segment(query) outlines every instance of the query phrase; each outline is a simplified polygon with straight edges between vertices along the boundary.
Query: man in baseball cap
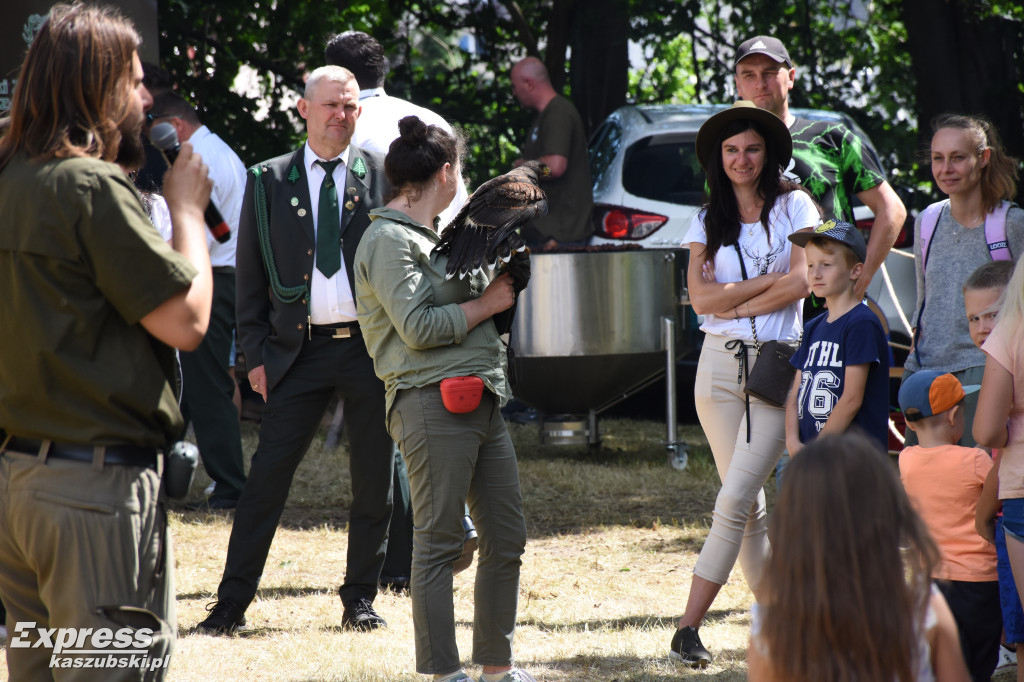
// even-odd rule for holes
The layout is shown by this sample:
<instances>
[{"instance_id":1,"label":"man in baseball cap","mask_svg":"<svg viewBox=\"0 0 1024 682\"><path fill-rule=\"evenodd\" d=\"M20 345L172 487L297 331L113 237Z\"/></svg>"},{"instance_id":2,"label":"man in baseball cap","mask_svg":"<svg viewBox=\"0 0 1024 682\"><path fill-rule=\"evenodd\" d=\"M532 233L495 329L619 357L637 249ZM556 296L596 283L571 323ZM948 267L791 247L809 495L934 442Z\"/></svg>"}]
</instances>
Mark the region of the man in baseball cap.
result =
<instances>
[{"instance_id":1,"label":"man in baseball cap","mask_svg":"<svg viewBox=\"0 0 1024 682\"><path fill-rule=\"evenodd\" d=\"M793 140L793 159L785 174L805 186L822 207L826 218L854 223L851 200L854 195L872 210L875 217L864 262L864 271L855 288L856 296L863 297L871 279L886 257L906 219L906 210L899 198L886 181L884 173L861 139L838 121L814 121L798 118L789 111L788 97L796 82L796 70L786 47L777 37L758 35L742 42L736 50L733 61L735 82L739 97L775 114L788 126Z\"/></svg>"}]
</instances>

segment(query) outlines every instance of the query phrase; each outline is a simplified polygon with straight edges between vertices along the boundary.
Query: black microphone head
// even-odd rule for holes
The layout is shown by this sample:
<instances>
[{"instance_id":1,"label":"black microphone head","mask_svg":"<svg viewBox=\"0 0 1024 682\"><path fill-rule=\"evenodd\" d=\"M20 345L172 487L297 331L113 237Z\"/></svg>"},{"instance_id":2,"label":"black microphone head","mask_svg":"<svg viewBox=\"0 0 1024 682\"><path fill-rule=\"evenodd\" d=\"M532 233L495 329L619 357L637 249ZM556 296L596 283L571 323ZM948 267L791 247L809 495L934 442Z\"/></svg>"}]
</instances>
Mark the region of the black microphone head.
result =
<instances>
[{"instance_id":1,"label":"black microphone head","mask_svg":"<svg viewBox=\"0 0 1024 682\"><path fill-rule=\"evenodd\" d=\"M165 122L154 125L149 134L150 140L155 147L162 151L168 151L178 146L179 142L176 130L170 123Z\"/></svg>"}]
</instances>

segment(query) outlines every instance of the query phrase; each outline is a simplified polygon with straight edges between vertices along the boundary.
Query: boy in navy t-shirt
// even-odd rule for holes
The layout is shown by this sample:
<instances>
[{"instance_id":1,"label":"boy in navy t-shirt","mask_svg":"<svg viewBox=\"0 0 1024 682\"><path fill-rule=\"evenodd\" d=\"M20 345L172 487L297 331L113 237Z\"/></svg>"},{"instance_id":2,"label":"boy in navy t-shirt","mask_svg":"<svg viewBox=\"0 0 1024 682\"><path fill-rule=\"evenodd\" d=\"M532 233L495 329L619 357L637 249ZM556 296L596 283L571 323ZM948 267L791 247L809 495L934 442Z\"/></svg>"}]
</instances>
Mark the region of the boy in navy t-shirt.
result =
<instances>
[{"instance_id":1,"label":"boy in navy t-shirt","mask_svg":"<svg viewBox=\"0 0 1024 682\"><path fill-rule=\"evenodd\" d=\"M889 405L889 357L885 333L879 319L854 293L854 286L863 271L866 247L863 237L853 224L831 220L810 231L789 235L790 241L806 250L808 281L814 294L827 301L827 310L805 324L802 343L790 362L798 369L786 406L786 439L788 452L794 456L802 447L822 433L842 433L856 426L887 450Z\"/></svg>"}]
</instances>

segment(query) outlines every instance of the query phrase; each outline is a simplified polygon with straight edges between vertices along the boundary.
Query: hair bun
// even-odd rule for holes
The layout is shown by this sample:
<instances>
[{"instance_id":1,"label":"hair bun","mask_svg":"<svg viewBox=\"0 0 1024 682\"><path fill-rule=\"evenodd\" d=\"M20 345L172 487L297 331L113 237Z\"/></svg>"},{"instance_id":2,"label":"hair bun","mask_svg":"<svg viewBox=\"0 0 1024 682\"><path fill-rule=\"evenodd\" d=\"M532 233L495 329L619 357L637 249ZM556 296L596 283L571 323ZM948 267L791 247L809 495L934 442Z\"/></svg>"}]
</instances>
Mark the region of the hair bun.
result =
<instances>
[{"instance_id":1,"label":"hair bun","mask_svg":"<svg viewBox=\"0 0 1024 682\"><path fill-rule=\"evenodd\" d=\"M415 115L411 115L403 118L399 121L399 130L402 140L411 144L419 144L427 140L427 125Z\"/></svg>"}]
</instances>

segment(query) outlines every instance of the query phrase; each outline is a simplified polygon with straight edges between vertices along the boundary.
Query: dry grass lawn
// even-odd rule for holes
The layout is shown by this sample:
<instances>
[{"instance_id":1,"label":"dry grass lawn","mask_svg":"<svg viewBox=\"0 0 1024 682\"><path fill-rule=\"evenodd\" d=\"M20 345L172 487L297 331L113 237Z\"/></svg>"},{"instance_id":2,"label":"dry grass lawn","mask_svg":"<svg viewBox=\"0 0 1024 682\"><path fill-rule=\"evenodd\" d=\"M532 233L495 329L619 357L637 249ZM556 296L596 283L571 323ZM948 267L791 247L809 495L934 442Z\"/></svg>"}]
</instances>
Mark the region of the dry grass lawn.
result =
<instances>
[{"instance_id":1,"label":"dry grass lawn","mask_svg":"<svg viewBox=\"0 0 1024 682\"><path fill-rule=\"evenodd\" d=\"M536 426L511 426L517 447L530 538L521 573L519 620L515 643L517 662L543 682L660 682L688 677L719 681L746 680L745 654L752 597L738 568L722 592L702 630L702 638L717 658L706 671L692 672L667 659L668 643L685 602L691 570L706 534L718 482L699 427L682 427L682 435L692 445L690 470L677 473L665 464L662 423L607 419L602 421L604 447L596 454L569 447L539 447ZM277 534L256 601L247 610L249 629L237 637L210 637L193 633L221 578L231 516L176 512L172 519L177 567L178 641L169 679L182 682L251 680L375 682L428 680L415 673L412 619L407 595L382 593L375 605L391 627L369 634L340 630L341 606L336 590L344 574L349 485L345 447L326 453L321 434L300 467L281 529ZM469 672L478 677L480 668L471 664L473 568L456 578L455 597L460 652ZM244 425L246 453L255 450L256 426ZM208 480L201 470L192 489L197 500ZM768 481L769 500L773 498L774 482Z\"/></svg>"},{"instance_id":2,"label":"dry grass lawn","mask_svg":"<svg viewBox=\"0 0 1024 682\"><path fill-rule=\"evenodd\" d=\"M535 426L512 426L521 462L521 474L530 539L523 565L516 647L517 661L543 681L662 681L692 674L667 659L667 645L685 600L690 572L709 525L717 481L699 428L687 427L685 436L693 446L690 470L682 474L666 467L662 424L609 419L602 422L604 446L597 454L566 447L539 447ZM353 633L340 630L341 605L335 591L344 573L348 492L347 462L344 445L331 454L318 439L301 467L257 597L247 613L250 628L240 637L218 638L194 634L191 629L202 617L221 576L231 516L182 513L172 523L176 542L179 639L171 676L173 680L330 680L367 682L429 679L415 673L411 612L407 596L388 592L377 599L377 610L390 622L388 631ZM750 594L739 570L720 597L702 634L717 656L714 665L699 677L714 680L744 680ZM471 665L473 568L455 579L460 651L471 674L479 675L479 668ZM255 428L246 429L247 452L255 445ZM198 476L194 492L206 484L206 477Z\"/></svg>"}]
</instances>

